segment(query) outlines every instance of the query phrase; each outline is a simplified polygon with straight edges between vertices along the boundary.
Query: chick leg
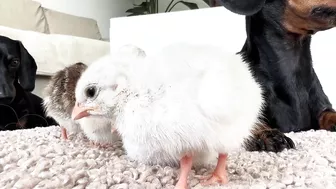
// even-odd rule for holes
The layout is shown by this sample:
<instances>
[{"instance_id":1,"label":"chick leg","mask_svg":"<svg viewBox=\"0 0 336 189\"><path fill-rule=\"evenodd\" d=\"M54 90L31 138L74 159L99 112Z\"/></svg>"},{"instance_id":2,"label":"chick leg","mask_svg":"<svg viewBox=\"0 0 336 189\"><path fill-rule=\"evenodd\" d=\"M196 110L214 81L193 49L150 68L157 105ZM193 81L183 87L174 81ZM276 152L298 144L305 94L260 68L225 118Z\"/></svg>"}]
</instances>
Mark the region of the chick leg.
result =
<instances>
[{"instance_id":1,"label":"chick leg","mask_svg":"<svg viewBox=\"0 0 336 189\"><path fill-rule=\"evenodd\" d=\"M203 179L207 181L203 181L202 184L204 186L211 185L216 183L225 184L228 182L226 166L227 156L227 154L221 154L220 152L218 159L217 165L214 171L211 175L206 178Z\"/></svg>"},{"instance_id":2,"label":"chick leg","mask_svg":"<svg viewBox=\"0 0 336 189\"><path fill-rule=\"evenodd\" d=\"M175 189L187 189L188 187L188 176L191 170L192 166L192 156L186 155L180 160L180 175L177 183L175 187Z\"/></svg>"},{"instance_id":3,"label":"chick leg","mask_svg":"<svg viewBox=\"0 0 336 189\"><path fill-rule=\"evenodd\" d=\"M61 137L66 140L68 139L67 134L67 132L65 128L61 126Z\"/></svg>"}]
</instances>

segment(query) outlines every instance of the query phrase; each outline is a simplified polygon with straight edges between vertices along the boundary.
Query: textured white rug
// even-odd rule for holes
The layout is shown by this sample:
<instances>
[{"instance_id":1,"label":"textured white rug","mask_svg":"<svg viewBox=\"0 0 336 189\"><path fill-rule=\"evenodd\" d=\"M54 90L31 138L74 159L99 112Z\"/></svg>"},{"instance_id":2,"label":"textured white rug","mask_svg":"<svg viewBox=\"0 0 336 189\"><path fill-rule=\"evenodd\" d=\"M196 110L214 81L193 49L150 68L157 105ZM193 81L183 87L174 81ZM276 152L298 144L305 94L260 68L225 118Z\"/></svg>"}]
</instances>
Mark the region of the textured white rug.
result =
<instances>
[{"instance_id":1,"label":"textured white rug","mask_svg":"<svg viewBox=\"0 0 336 189\"><path fill-rule=\"evenodd\" d=\"M1 143L0 148L0 188L17 189L39 188L43 189L80 188L96 189L115 188L119 189L172 188L178 173L178 168L163 167L138 165L127 160L119 142L105 149L100 149L89 145L87 141L82 135L78 135L69 142L59 139L60 131L59 127L50 127L8 132L0 132ZM231 155L229 161L229 184L225 186L214 186L210 188L237 188L246 189L250 188L257 189L272 188L276 189L287 188L336 189L336 133L321 131L307 131L309 132L287 134L296 142L297 150L286 150L281 153L263 153L242 151ZM199 186L197 180L191 175L191 188L204 188ZM213 169L198 168L196 174L205 174Z\"/></svg>"}]
</instances>

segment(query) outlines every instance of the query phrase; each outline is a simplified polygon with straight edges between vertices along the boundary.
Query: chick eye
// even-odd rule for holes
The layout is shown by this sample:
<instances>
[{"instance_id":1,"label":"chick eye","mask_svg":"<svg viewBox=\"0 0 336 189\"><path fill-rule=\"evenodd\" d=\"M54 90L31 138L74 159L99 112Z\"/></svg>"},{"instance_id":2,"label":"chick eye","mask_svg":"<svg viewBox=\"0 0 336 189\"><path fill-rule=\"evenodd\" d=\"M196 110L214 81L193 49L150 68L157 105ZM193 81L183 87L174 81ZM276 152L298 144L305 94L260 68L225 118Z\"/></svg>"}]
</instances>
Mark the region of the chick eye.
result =
<instances>
[{"instance_id":1,"label":"chick eye","mask_svg":"<svg viewBox=\"0 0 336 189\"><path fill-rule=\"evenodd\" d=\"M91 86L87 88L86 87L85 94L88 98L92 98L95 97L95 96L97 92L97 91L96 87Z\"/></svg>"}]
</instances>

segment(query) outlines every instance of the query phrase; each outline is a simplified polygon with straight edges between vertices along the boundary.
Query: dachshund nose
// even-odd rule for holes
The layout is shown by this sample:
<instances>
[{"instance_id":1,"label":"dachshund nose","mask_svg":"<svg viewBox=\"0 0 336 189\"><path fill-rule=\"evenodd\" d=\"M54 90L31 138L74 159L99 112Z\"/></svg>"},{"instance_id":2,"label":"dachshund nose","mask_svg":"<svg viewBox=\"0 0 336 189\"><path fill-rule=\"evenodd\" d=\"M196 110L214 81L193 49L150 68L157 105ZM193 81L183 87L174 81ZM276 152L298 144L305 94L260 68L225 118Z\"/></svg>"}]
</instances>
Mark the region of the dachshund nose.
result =
<instances>
[{"instance_id":1,"label":"dachshund nose","mask_svg":"<svg viewBox=\"0 0 336 189\"><path fill-rule=\"evenodd\" d=\"M11 90L9 86L7 85L1 85L0 88L0 103L3 104L9 104L14 100L15 94L15 90Z\"/></svg>"}]
</instances>

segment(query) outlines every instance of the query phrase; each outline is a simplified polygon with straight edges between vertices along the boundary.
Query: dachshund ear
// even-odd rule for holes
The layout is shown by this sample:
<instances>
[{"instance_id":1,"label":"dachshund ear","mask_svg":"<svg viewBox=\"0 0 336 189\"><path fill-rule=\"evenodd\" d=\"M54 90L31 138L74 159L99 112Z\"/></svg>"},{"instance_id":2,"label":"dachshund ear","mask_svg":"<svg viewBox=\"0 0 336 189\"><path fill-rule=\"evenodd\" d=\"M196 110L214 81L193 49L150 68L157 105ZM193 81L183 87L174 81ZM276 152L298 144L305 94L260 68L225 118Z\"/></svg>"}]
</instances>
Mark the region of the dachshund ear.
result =
<instances>
[{"instance_id":1,"label":"dachshund ear","mask_svg":"<svg viewBox=\"0 0 336 189\"><path fill-rule=\"evenodd\" d=\"M221 0L224 7L234 13L243 15L250 16L257 13L258 12L262 9L264 5L266 0Z\"/></svg>"},{"instance_id":2,"label":"dachshund ear","mask_svg":"<svg viewBox=\"0 0 336 189\"><path fill-rule=\"evenodd\" d=\"M37 67L36 63L34 59L29 53L23 45L22 42L18 41L20 52L21 58L20 56L21 61L19 70L18 71L18 76L19 82L22 87L25 91L30 91L30 92L34 90L35 86L36 73Z\"/></svg>"}]
</instances>

